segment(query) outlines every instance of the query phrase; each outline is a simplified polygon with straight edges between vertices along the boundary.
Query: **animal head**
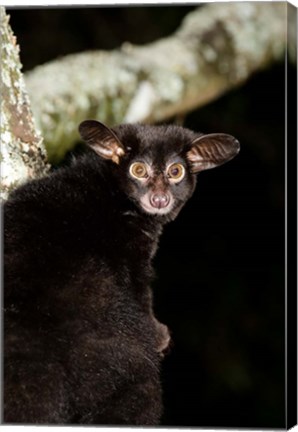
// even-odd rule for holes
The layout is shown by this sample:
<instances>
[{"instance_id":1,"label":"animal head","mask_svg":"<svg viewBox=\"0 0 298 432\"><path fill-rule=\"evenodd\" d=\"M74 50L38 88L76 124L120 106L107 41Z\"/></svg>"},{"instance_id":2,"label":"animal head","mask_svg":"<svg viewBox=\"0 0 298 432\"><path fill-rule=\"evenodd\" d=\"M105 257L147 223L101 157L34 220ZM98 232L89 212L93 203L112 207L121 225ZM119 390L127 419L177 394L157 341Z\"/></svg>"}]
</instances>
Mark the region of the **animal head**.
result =
<instances>
[{"instance_id":1,"label":"animal head","mask_svg":"<svg viewBox=\"0 0 298 432\"><path fill-rule=\"evenodd\" d=\"M118 179L119 186L141 211L151 215L163 216L167 215L169 219L173 219L194 191L197 174L204 170L216 167L232 159L239 151L240 147L239 143L233 136L222 133L216 133L204 135L179 126L170 125L154 126L135 124L125 124L110 128L95 120L86 120L80 124L79 131L83 140L102 158L111 161L111 168Z\"/></svg>"}]
</instances>

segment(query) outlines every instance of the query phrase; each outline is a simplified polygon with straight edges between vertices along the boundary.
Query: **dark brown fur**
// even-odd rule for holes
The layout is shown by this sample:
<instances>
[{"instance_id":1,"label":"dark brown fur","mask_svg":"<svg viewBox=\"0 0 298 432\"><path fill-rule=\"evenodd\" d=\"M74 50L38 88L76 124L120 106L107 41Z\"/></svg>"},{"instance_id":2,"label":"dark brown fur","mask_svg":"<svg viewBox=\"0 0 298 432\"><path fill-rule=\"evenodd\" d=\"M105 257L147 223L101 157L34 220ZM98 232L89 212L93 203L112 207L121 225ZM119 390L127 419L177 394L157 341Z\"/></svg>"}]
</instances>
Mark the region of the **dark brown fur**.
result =
<instances>
[{"instance_id":1,"label":"dark brown fur","mask_svg":"<svg viewBox=\"0 0 298 432\"><path fill-rule=\"evenodd\" d=\"M154 127L137 125L122 125L112 130L123 145L124 152L117 164L110 159L104 160L90 150L70 167L62 168L39 180L32 181L13 192L4 207L4 257L5 261L4 284L5 293L4 352L4 422L9 423L68 424L74 423L144 425L158 425L162 413L161 390L159 375L162 353L169 341L167 328L158 322L153 315L150 285L153 275L151 260L155 253L163 225L175 217L194 190L196 178L187 155L195 139L201 136L181 127L169 126ZM163 215L148 214L140 207L138 200L145 187L128 176L129 163L143 156L161 170L169 157L182 161L188 169L182 183L172 187L175 204L170 213Z\"/></svg>"}]
</instances>

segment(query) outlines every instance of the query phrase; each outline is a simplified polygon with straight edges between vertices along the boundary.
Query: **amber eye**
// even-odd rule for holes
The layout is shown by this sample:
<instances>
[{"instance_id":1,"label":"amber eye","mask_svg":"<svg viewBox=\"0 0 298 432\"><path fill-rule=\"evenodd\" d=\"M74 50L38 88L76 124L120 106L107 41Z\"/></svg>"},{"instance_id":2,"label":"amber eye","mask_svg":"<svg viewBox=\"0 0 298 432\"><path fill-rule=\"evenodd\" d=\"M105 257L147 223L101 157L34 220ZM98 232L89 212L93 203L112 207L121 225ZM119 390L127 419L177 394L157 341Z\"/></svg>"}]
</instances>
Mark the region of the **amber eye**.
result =
<instances>
[{"instance_id":1,"label":"amber eye","mask_svg":"<svg viewBox=\"0 0 298 432\"><path fill-rule=\"evenodd\" d=\"M147 169L145 164L141 162L136 162L131 165L129 170L131 175L136 178L141 179L148 177Z\"/></svg>"},{"instance_id":2,"label":"amber eye","mask_svg":"<svg viewBox=\"0 0 298 432\"><path fill-rule=\"evenodd\" d=\"M178 163L173 163L175 164L170 165L167 171L167 174L170 179L175 182L181 181L183 178L185 174L185 170L183 165Z\"/></svg>"}]
</instances>

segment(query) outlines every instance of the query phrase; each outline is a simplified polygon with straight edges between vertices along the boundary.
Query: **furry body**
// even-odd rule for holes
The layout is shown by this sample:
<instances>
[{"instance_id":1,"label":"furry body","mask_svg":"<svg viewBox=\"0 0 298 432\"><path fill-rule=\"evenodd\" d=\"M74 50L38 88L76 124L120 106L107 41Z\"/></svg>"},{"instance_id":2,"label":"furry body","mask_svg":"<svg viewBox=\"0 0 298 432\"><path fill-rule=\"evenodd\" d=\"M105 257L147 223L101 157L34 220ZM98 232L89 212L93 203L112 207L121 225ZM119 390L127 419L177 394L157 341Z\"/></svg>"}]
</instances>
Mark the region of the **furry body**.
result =
<instances>
[{"instance_id":1,"label":"furry body","mask_svg":"<svg viewBox=\"0 0 298 432\"><path fill-rule=\"evenodd\" d=\"M168 343L166 328L157 322L153 314L150 285L153 274L151 260L155 253L163 225L174 218L194 190L196 178L189 170L183 183L173 187L174 205L169 213L159 215L146 213L137 202L139 192L144 186L128 178L128 165L141 156L161 169L167 158L185 159L185 154L196 134L180 127L157 127L125 125L113 130L125 147L125 155L118 165L111 160L103 160L91 150L71 166L59 169L43 179L33 181L16 190L4 206L4 257L5 261L4 284L5 291L4 302L5 311L4 328L4 421L10 423L66 424L79 423L101 424L154 425L159 423L162 410L159 376L161 353Z\"/></svg>"}]
</instances>

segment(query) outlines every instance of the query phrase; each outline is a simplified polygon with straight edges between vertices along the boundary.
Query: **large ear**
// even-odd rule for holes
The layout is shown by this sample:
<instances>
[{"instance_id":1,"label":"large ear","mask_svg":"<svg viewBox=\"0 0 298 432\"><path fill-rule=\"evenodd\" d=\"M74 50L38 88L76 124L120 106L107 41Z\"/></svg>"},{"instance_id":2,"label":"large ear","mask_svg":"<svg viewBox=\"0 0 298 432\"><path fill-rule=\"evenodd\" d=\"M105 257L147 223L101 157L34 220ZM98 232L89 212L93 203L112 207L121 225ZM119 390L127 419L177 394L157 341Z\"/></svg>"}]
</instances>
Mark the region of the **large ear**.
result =
<instances>
[{"instance_id":1,"label":"large ear","mask_svg":"<svg viewBox=\"0 0 298 432\"><path fill-rule=\"evenodd\" d=\"M119 164L120 157L124 155L125 151L123 145L111 129L99 122L94 120L84 120L79 126L79 132L83 140L100 156L106 159L110 159L117 164Z\"/></svg>"},{"instance_id":2,"label":"large ear","mask_svg":"<svg viewBox=\"0 0 298 432\"><path fill-rule=\"evenodd\" d=\"M236 156L240 149L240 144L233 136L221 133L214 133L200 136L193 141L191 145L191 149L187 152L187 158L190 164L192 173L195 173L216 167L230 160Z\"/></svg>"}]
</instances>

